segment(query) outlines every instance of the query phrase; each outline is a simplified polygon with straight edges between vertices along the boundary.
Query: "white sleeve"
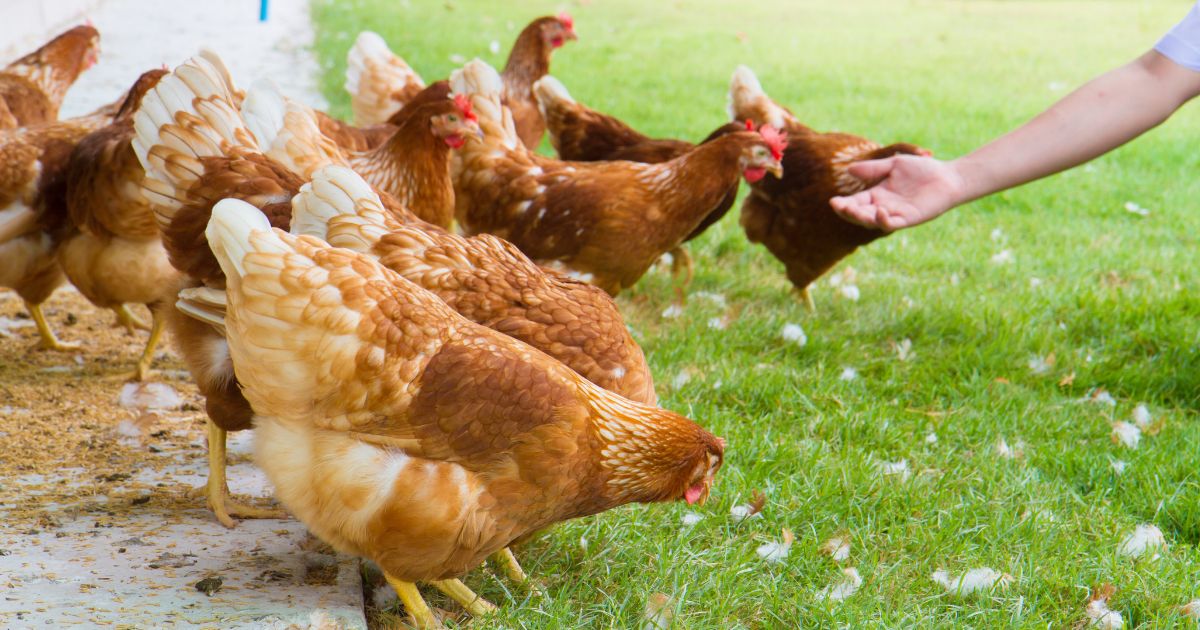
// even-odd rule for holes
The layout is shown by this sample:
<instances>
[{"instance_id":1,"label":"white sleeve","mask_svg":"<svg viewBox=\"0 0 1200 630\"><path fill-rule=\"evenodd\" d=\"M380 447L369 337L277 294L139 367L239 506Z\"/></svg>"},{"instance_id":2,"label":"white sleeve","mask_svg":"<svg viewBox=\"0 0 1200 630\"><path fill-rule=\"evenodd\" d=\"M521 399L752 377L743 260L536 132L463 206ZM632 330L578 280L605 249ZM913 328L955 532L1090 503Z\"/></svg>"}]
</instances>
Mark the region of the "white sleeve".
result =
<instances>
[{"instance_id":1,"label":"white sleeve","mask_svg":"<svg viewBox=\"0 0 1200 630\"><path fill-rule=\"evenodd\" d=\"M1194 71L1200 72L1200 0L1198 0L1183 20L1171 29L1155 46L1155 50L1179 65Z\"/></svg>"}]
</instances>

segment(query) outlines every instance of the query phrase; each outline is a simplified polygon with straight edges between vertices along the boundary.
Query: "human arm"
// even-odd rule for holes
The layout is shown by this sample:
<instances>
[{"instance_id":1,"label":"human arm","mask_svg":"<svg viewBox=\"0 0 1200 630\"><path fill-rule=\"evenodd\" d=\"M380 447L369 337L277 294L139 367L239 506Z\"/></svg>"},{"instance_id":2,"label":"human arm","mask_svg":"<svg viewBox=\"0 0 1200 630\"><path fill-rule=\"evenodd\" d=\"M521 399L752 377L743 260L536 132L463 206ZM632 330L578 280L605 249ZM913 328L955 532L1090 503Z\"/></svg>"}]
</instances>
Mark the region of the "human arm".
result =
<instances>
[{"instance_id":1,"label":"human arm","mask_svg":"<svg viewBox=\"0 0 1200 630\"><path fill-rule=\"evenodd\" d=\"M872 188L850 196L833 198L830 205L847 220L888 231L909 227L932 220L952 208L978 198L1068 169L1116 148L1166 120L1181 105L1200 93L1200 73L1177 63L1154 49L1131 62L1093 79L1021 127L958 159L945 162L931 158L904 155L853 164L849 172L863 180L884 180Z\"/></svg>"}]
</instances>

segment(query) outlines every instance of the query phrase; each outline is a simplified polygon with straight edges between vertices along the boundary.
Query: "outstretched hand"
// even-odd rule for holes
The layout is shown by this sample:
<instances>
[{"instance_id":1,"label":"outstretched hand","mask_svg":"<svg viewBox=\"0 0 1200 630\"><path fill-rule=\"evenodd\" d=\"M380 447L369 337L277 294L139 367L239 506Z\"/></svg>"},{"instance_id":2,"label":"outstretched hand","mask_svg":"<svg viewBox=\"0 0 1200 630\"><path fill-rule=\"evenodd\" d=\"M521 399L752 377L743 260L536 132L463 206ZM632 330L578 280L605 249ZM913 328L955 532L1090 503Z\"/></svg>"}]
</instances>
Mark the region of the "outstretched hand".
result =
<instances>
[{"instance_id":1,"label":"outstretched hand","mask_svg":"<svg viewBox=\"0 0 1200 630\"><path fill-rule=\"evenodd\" d=\"M924 156L898 155L886 159L865 161L852 164L849 168L850 174L865 181L878 181L876 185L869 189L849 196L832 197L829 204L846 220L868 227L878 228L889 232L927 222L939 216L962 201L963 179L951 163Z\"/></svg>"}]
</instances>

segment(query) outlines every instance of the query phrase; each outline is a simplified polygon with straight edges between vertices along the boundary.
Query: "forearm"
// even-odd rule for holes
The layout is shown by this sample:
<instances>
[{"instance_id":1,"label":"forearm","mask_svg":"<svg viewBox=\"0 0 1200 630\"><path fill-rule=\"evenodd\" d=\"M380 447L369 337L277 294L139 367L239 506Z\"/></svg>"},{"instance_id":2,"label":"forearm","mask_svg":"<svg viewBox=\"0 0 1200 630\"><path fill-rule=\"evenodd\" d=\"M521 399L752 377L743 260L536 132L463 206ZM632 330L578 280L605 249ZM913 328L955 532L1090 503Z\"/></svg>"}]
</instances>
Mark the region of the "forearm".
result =
<instances>
[{"instance_id":1,"label":"forearm","mask_svg":"<svg viewBox=\"0 0 1200 630\"><path fill-rule=\"evenodd\" d=\"M1081 87L1023 126L951 163L963 182L955 205L1056 173L1092 159L1125 143L1164 121L1200 88L1200 76L1174 64L1152 51L1135 61L1100 76Z\"/></svg>"}]
</instances>

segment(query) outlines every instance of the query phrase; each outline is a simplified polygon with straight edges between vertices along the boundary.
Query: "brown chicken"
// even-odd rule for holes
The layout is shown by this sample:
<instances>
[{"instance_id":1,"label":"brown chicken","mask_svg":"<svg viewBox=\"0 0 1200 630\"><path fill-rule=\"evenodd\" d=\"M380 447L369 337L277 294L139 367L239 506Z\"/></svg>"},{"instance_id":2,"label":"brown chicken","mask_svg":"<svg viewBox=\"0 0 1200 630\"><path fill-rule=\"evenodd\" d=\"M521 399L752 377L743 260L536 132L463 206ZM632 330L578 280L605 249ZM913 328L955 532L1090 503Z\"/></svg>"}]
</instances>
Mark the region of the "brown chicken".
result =
<instances>
[{"instance_id":1,"label":"brown chicken","mask_svg":"<svg viewBox=\"0 0 1200 630\"><path fill-rule=\"evenodd\" d=\"M235 197L251 202L276 225L286 228L291 217L290 199L303 183L296 175L253 150L253 135L239 123L236 89L227 70L216 55L203 54L186 62L148 91L134 117L134 137L130 143L145 172L143 192L153 208L170 264L186 277L170 290L201 286L224 288L224 277L203 235L212 198ZM248 518L283 517L282 512L233 502L225 480L226 432L250 428L252 412L234 376L224 334L169 307L162 313L176 347L205 399L208 422L208 453L209 475L205 488L207 503L223 526L234 527L233 515ZM206 122L211 119L223 121L227 138Z\"/></svg>"},{"instance_id":2,"label":"brown chicken","mask_svg":"<svg viewBox=\"0 0 1200 630\"><path fill-rule=\"evenodd\" d=\"M757 181L770 171L779 177L782 138L745 131L729 133L660 165L631 162L563 162L534 155L517 139L510 112L501 105L499 76L488 66L477 59L452 75L451 85L455 93L470 95L485 138L467 143L452 162L458 222L468 234L491 233L512 242L537 263L559 269L614 294L634 284L663 253L677 247L721 204L741 175Z\"/></svg>"},{"instance_id":3,"label":"brown chicken","mask_svg":"<svg viewBox=\"0 0 1200 630\"><path fill-rule=\"evenodd\" d=\"M293 201L292 233L319 237L333 245L368 254L412 282L436 294L463 317L524 342L550 355L597 385L636 401L653 405L657 400L643 352L632 338L613 300L603 291L536 266L513 245L490 235L465 238L413 220L404 221L396 211L388 211L380 198L363 179L349 169L333 166L320 170Z\"/></svg>"},{"instance_id":4,"label":"brown chicken","mask_svg":"<svg viewBox=\"0 0 1200 630\"><path fill-rule=\"evenodd\" d=\"M535 95L553 145L561 160L585 162L623 160L654 164L669 161L689 152L696 145L682 140L649 138L614 117L595 111L574 100L564 86L553 76L547 75L534 84ZM736 200L738 188L736 181L719 205L708 214L683 242L693 240L726 215ZM681 246L671 250L673 275L685 275L683 286L689 284L693 274L693 262L687 250ZM746 129L743 125L728 122L710 134L701 144L709 142L728 133Z\"/></svg>"},{"instance_id":5,"label":"brown chicken","mask_svg":"<svg viewBox=\"0 0 1200 630\"><path fill-rule=\"evenodd\" d=\"M630 401L596 386L555 360L510 337L464 319L438 298L364 255L274 229L258 210L232 199L214 207L207 237L227 276L227 308L223 320L216 305L201 303L197 309L225 327L238 378L255 412L255 459L271 480L282 503L315 533L339 550L376 561L421 628L439 627L414 582L430 582L477 616L495 608L456 579L494 553L546 526L636 502L705 501L723 460L725 442L678 414Z\"/></svg>"},{"instance_id":6,"label":"brown chicken","mask_svg":"<svg viewBox=\"0 0 1200 630\"><path fill-rule=\"evenodd\" d=\"M59 109L67 92L81 73L95 64L99 54L99 33L90 25L81 25L64 32L37 50L11 63L0 72L0 130L52 122L58 119Z\"/></svg>"},{"instance_id":7,"label":"brown chicken","mask_svg":"<svg viewBox=\"0 0 1200 630\"><path fill-rule=\"evenodd\" d=\"M464 145L467 136L478 136L479 130L468 100L464 97L454 100L448 98L448 86L434 84L415 97L411 103L393 117L395 132L386 142L371 151L345 152L321 133L312 109L274 92L274 97L252 91L243 110L243 114L259 145L267 148L266 154L307 180L320 168L333 164L346 165L360 174L374 187L390 195L423 221L446 228L450 227L454 214L454 192L449 170L449 152Z\"/></svg>"},{"instance_id":8,"label":"brown chicken","mask_svg":"<svg viewBox=\"0 0 1200 630\"><path fill-rule=\"evenodd\" d=\"M94 305L115 310L120 323L130 330L136 327L150 330L150 335L135 373L135 379L142 380L147 376L163 326L163 318L157 306L165 299L173 301L172 290L179 281L179 274L170 264L162 245L152 209L140 190L144 172L130 144L133 133L133 115L143 95L165 74L166 70L153 70L143 74L130 91L111 124L84 137L74 149L66 166L66 200L71 229L58 252L58 259L68 279ZM146 304L152 309L153 326L140 322L127 308L130 303Z\"/></svg>"},{"instance_id":9,"label":"brown chicken","mask_svg":"<svg viewBox=\"0 0 1200 630\"><path fill-rule=\"evenodd\" d=\"M169 79L167 88L149 93L138 117L135 147L147 168L147 189L160 215L165 245L173 264L190 277L189 286L224 287L224 278L205 240L203 231L214 203L229 196L242 199L261 209L274 227L288 228L293 199L304 181L283 166L257 153L232 104L227 101L227 76L205 77L216 71L202 59L193 60L176 70L188 80ZM633 341L611 299L587 287L548 277L511 248L488 246L486 240L466 242L423 223L386 195L389 216L402 223L421 226L435 242L419 241L411 247L411 255L390 235L379 249L394 258L397 267L455 302L465 315L509 332L555 355L603 385L650 403L655 400L650 374L641 351ZM235 379L223 336L207 325L178 316L168 322L172 335L207 401L210 423L210 504L224 524L232 525L229 507L245 516L257 514L228 503L224 482L224 431L249 428L251 413ZM309 224L323 231L337 222L326 220ZM571 301L555 309L547 301L552 299ZM348 213L353 219L356 211L352 199ZM189 99L184 89L196 92Z\"/></svg>"},{"instance_id":10,"label":"brown chicken","mask_svg":"<svg viewBox=\"0 0 1200 630\"><path fill-rule=\"evenodd\" d=\"M546 127L532 90L534 83L548 73L552 53L569 41L577 39L573 18L566 12L555 17L547 16L535 19L521 31L511 50L502 74L504 89L501 97L512 111L517 133L523 143L532 150L537 150ZM346 88L350 93L356 124L363 125L383 121L400 110L417 91L420 79L403 60L391 53L382 39L373 33L363 33L350 52Z\"/></svg>"},{"instance_id":11,"label":"brown chicken","mask_svg":"<svg viewBox=\"0 0 1200 630\"><path fill-rule=\"evenodd\" d=\"M414 96L425 88L423 80L405 61L390 50L382 37L372 31L362 31L348 52L345 88L350 95L354 124L360 127L382 124L403 108Z\"/></svg>"},{"instance_id":12,"label":"brown chicken","mask_svg":"<svg viewBox=\"0 0 1200 630\"><path fill-rule=\"evenodd\" d=\"M71 230L66 203L66 177L68 161L77 143L90 133L112 122L107 112L116 110L110 105L89 116L8 130L0 131L0 286L14 289L23 300L36 325L42 348L56 350L74 350L79 344L58 340L44 316L40 306L63 281L64 277L56 257L58 249Z\"/></svg>"},{"instance_id":13,"label":"brown chicken","mask_svg":"<svg viewBox=\"0 0 1200 630\"><path fill-rule=\"evenodd\" d=\"M777 104L766 95L754 73L742 65L733 74L729 97L731 117L735 120L751 120L757 125L768 125L784 129L788 135L788 145L783 158L784 178L753 183L742 208L741 223L750 241L762 244L785 265L788 277L808 309L816 310L808 286L839 261L860 247L886 234L881 231L867 228L845 221L828 205L832 196L852 194L875 184L860 180L846 172L848 165L856 161L882 158L897 154L930 155L928 150L906 143L884 146L852 134L817 132L799 122L791 111Z\"/></svg>"}]
</instances>

